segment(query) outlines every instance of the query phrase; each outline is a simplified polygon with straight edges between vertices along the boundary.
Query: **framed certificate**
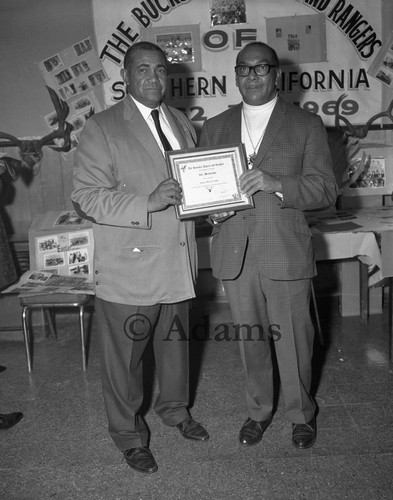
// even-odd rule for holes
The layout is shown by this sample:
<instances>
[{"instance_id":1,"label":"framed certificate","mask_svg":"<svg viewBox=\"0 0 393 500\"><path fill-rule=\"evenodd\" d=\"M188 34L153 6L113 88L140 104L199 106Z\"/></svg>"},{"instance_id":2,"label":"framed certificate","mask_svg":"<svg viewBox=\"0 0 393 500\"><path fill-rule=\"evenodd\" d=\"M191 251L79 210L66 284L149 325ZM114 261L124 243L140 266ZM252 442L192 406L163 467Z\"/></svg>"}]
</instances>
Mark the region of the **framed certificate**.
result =
<instances>
[{"instance_id":1,"label":"framed certificate","mask_svg":"<svg viewBox=\"0 0 393 500\"><path fill-rule=\"evenodd\" d=\"M242 173L247 170L246 157L243 144L237 144L214 148L205 147L192 149L168 151L166 157L170 176L176 179L182 187L183 201L181 205L175 206L176 214L179 219L193 218L204 215L209 215L226 211L250 208L254 206L252 198L242 193L240 189L239 178Z\"/></svg>"}]
</instances>

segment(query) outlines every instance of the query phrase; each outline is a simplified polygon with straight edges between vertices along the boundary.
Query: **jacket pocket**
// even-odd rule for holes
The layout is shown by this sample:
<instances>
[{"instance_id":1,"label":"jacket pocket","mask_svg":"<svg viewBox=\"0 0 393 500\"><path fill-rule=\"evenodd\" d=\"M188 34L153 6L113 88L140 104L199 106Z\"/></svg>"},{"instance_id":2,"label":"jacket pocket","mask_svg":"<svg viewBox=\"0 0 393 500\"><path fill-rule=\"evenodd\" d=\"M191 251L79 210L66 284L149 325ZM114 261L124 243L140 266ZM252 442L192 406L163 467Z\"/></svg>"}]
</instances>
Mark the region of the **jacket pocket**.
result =
<instances>
[{"instance_id":1,"label":"jacket pocket","mask_svg":"<svg viewBox=\"0 0 393 500\"><path fill-rule=\"evenodd\" d=\"M149 256L155 254L157 254L161 252L161 247L157 246L153 246L149 245L150 246L142 245L137 245L133 246L125 247L121 250L121 253L126 254L132 257L139 258L137 257Z\"/></svg>"}]
</instances>

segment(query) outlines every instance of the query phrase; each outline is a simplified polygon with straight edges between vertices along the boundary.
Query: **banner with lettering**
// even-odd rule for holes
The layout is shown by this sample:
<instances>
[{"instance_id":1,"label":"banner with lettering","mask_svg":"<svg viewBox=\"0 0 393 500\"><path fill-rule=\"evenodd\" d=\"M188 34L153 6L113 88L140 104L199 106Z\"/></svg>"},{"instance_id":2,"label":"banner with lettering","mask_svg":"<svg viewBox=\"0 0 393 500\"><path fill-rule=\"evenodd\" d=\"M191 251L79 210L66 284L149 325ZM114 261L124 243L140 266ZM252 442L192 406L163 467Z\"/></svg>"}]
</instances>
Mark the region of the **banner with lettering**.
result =
<instances>
[{"instance_id":1,"label":"banner with lettering","mask_svg":"<svg viewBox=\"0 0 393 500\"><path fill-rule=\"evenodd\" d=\"M185 111L198 130L205 120L239 102L241 97L235 84L234 68L236 56L241 48L251 41L263 41L274 47L280 58L282 74L279 90L285 99L321 116L327 126L333 126L336 104L339 99L340 112L352 125L362 125L372 115L381 112L382 86L392 84L393 68L388 66L369 70L384 42L382 38L382 0L236 0L118 0L110 2L106 0L93 0L94 21L99 55L109 79L104 84L105 105L110 106L124 97L126 87L119 75L124 55L129 46L141 40L148 40L162 46L170 63L169 82L166 97L168 103Z\"/></svg>"}]
</instances>

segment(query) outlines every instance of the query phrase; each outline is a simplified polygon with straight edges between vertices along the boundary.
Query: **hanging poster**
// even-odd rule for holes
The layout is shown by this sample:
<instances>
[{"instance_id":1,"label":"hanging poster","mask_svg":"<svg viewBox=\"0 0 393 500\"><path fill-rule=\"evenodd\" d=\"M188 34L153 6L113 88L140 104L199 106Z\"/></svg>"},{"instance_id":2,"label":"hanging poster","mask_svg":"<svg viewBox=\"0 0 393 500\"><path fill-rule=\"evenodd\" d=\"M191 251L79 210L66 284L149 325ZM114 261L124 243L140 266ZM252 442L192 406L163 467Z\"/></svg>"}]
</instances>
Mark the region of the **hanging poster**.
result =
<instances>
[{"instance_id":1,"label":"hanging poster","mask_svg":"<svg viewBox=\"0 0 393 500\"><path fill-rule=\"evenodd\" d=\"M56 92L60 98L69 105L69 113L66 120L74 127L71 135L71 143L73 147L77 145L79 135L88 117L102 109L94 92L97 87L109 80L101 61L93 46L90 36L57 53L40 62L39 67L46 84ZM57 115L55 110L44 117L49 130L57 129Z\"/></svg>"},{"instance_id":2,"label":"hanging poster","mask_svg":"<svg viewBox=\"0 0 393 500\"><path fill-rule=\"evenodd\" d=\"M168 88L165 98L168 103L185 111L197 129L201 128L204 120L239 102L241 98L235 83L234 67L237 54L250 41L263 41L273 46L280 56L282 76L278 86L281 95L287 100L309 111L319 114L327 126L334 126L336 103L341 96L340 111L354 126L365 123L369 117L382 110L382 87L388 79L368 72L382 45L382 0L374 0L371 7L369 0L279 0L243 0L239 1L213 0L166 0L154 1L120 0L113 2L102 0L92 0L95 30L99 56L109 80L103 84L106 107L124 98L126 90L120 75L124 54L133 43L143 40L149 40L159 44L166 51L170 65ZM391 56L389 50L385 57L384 72L390 79Z\"/></svg>"},{"instance_id":3,"label":"hanging poster","mask_svg":"<svg viewBox=\"0 0 393 500\"><path fill-rule=\"evenodd\" d=\"M94 49L90 38L86 38L63 50L59 53L55 54L39 63L41 72L47 85L57 92L62 99L67 101L73 98L77 95L83 94L108 80L106 73L96 51Z\"/></svg>"}]
</instances>

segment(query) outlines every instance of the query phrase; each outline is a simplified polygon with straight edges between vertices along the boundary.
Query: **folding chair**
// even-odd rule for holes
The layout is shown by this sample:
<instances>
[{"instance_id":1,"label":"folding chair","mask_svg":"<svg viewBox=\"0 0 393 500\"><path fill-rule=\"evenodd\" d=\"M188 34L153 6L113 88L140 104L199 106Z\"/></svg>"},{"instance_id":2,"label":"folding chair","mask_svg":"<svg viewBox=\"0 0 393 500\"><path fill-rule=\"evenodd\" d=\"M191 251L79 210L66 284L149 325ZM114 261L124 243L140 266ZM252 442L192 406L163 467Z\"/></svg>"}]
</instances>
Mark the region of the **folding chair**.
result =
<instances>
[{"instance_id":1,"label":"folding chair","mask_svg":"<svg viewBox=\"0 0 393 500\"><path fill-rule=\"evenodd\" d=\"M87 364L87 348L86 344L87 340L84 323L85 308L92 303L92 295L82 294L54 293L55 294L33 295L20 296L20 304L22 308L22 322L24 339L26 352L28 372L32 372L32 339L30 323L30 313L33 309L50 310L53 308L78 308L79 312L79 325L81 342L82 356L82 364L83 370L86 370ZM51 326L54 332L54 327L51 322Z\"/></svg>"}]
</instances>

